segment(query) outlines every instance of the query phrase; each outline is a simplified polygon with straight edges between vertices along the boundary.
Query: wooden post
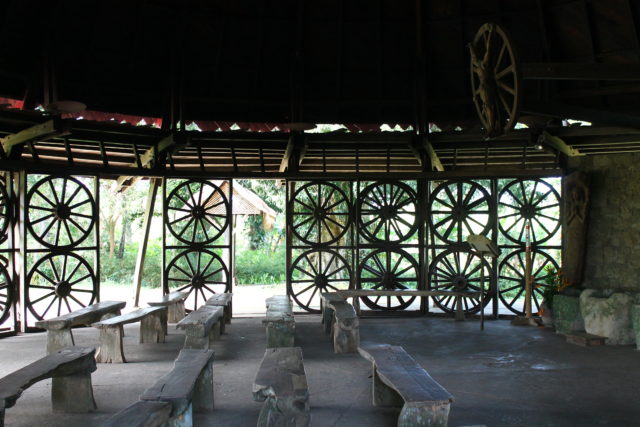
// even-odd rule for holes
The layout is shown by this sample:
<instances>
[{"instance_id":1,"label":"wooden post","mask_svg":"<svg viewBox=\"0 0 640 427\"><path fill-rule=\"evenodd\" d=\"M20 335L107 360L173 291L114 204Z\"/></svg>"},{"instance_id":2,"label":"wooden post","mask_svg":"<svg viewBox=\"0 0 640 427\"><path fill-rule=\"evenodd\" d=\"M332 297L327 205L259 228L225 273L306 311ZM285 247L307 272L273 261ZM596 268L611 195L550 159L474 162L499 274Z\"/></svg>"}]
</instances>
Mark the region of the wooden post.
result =
<instances>
[{"instance_id":1,"label":"wooden post","mask_svg":"<svg viewBox=\"0 0 640 427\"><path fill-rule=\"evenodd\" d=\"M530 223L529 221L525 224L526 234L526 241L525 264L525 318L532 318L532 309L531 305L532 293L532 261L531 246Z\"/></svg>"},{"instance_id":2,"label":"wooden post","mask_svg":"<svg viewBox=\"0 0 640 427\"><path fill-rule=\"evenodd\" d=\"M152 222L154 206L158 187L159 187L160 180L156 178L151 178L150 181L145 212L144 223L143 227L144 235L139 247L133 279L135 288L134 303L135 308L139 305L139 301L144 264L148 242L151 223Z\"/></svg>"}]
</instances>

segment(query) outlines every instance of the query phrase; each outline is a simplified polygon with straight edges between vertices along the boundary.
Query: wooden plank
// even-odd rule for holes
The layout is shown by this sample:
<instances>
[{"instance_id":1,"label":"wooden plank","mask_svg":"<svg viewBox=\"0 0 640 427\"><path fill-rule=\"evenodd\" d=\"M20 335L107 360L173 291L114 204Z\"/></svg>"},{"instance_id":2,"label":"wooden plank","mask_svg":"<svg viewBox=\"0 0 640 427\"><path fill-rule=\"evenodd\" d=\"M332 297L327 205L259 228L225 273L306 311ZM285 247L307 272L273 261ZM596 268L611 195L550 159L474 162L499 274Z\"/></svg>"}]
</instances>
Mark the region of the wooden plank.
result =
<instances>
[{"instance_id":1,"label":"wooden plank","mask_svg":"<svg viewBox=\"0 0 640 427\"><path fill-rule=\"evenodd\" d=\"M106 301L97 303L64 315L50 319L36 322L36 327L51 330L56 330L68 328L72 326L83 325L89 325L99 320L103 315L115 312L120 310L126 306L126 302L120 301Z\"/></svg>"},{"instance_id":2,"label":"wooden plank","mask_svg":"<svg viewBox=\"0 0 640 427\"><path fill-rule=\"evenodd\" d=\"M198 378L212 360L214 356L213 350L182 349L175 361L173 369L168 373L162 377L153 385L146 389L140 397L140 400L147 401L163 401L170 402L174 405L173 412L175 415L177 407L185 408L191 401Z\"/></svg>"},{"instance_id":3,"label":"wooden plank","mask_svg":"<svg viewBox=\"0 0 640 427\"><path fill-rule=\"evenodd\" d=\"M299 398L305 402L308 398L308 390L305 370L304 370L302 349L299 347L281 347L267 349L253 383L253 392L254 400L259 401L263 401L269 397L276 397L280 398L284 397Z\"/></svg>"},{"instance_id":4,"label":"wooden plank","mask_svg":"<svg viewBox=\"0 0 640 427\"><path fill-rule=\"evenodd\" d=\"M232 300L233 294L231 293L220 293L214 295L207 300L205 304L207 305L214 306L225 306L229 304Z\"/></svg>"},{"instance_id":5,"label":"wooden plank","mask_svg":"<svg viewBox=\"0 0 640 427\"><path fill-rule=\"evenodd\" d=\"M138 401L128 407L118 412L101 425L103 427L120 427L124 426L131 427L155 427L163 425L169 418L172 408L171 402L153 401Z\"/></svg>"},{"instance_id":6,"label":"wooden plank","mask_svg":"<svg viewBox=\"0 0 640 427\"><path fill-rule=\"evenodd\" d=\"M179 329L199 330L203 336L207 335L216 322L218 322L223 313L223 308L221 307L204 305L197 310L192 312L179 322L176 326Z\"/></svg>"},{"instance_id":7,"label":"wooden plank","mask_svg":"<svg viewBox=\"0 0 640 427\"><path fill-rule=\"evenodd\" d=\"M359 352L365 359L373 362L380 379L388 386L392 388L408 403L428 402L443 403L453 402L453 396L430 376L401 346L393 346L385 344L357 348Z\"/></svg>"},{"instance_id":8,"label":"wooden plank","mask_svg":"<svg viewBox=\"0 0 640 427\"><path fill-rule=\"evenodd\" d=\"M95 348L70 347L51 354L40 359L0 379L0 400L5 408L12 407L23 391L35 383L48 378L73 375L79 373L90 373L96 370L96 365L94 357L95 353Z\"/></svg>"},{"instance_id":9,"label":"wooden plank","mask_svg":"<svg viewBox=\"0 0 640 427\"><path fill-rule=\"evenodd\" d=\"M50 120L43 123L35 125L14 134L9 135L1 139L0 142L7 156L9 156L13 148L22 144L36 140L48 139L57 136L68 135L69 131L62 121L58 119Z\"/></svg>"},{"instance_id":10,"label":"wooden plank","mask_svg":"<svg viewBox=\"0 0 640 427\"><path fill-rule=\"evenodd\" d=\"M148 302L148 306L166 306L177 302L183 300L187 297L187 293L178 291L176 291L169 294L163 295L161 299L152 302Z\"/></svg>"},{"instance_id":11,"label":"wooden plank","mask_svg":"<svg viewBox=\"0 0 640 427\"><path fill-rule=\"evenodd\" d=\"M165 310L165 307L158 306L156 307L149 307L141 308L137 310L121 315L117 316L92 324L93 327L100 328L112 327L118 325L122 325L137 322L141 320L145 317L151 314Z\"/></svg>"}]
</instances>

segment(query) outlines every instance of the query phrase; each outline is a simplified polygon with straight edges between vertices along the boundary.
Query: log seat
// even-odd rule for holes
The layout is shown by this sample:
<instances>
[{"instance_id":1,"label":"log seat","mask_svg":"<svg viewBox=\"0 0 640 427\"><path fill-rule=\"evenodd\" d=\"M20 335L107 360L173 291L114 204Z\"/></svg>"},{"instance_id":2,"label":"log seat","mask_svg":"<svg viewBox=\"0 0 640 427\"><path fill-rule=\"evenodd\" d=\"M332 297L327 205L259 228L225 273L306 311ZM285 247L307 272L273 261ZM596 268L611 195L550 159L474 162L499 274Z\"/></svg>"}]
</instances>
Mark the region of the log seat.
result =
<instances>
[{"instance_id":1,"label":"log seat","mask_svg":"<svg viewBox=\"0 0 640 427\"><path fill-rule=\"evenodd\" d=\"M163 296L160 300L148 302L148 305L152 307L161 306L167 308L166 316L162 319L166 335L167 331L167 323L177 323L185 317L185 310L184 301L188 294L184 292L175 291Z\"/></svg>"},{"instance_id":2,"label":"log seat","mask_svg":"<svg viewBox=\"0 0 640 427\"><path fill-rule=\"evenodd\" d=\"M216 306L220 306L224 308L224 322L221 326L222 328L221 333L224 333L224 324L231 324L232 312L232 301L233 293L219 293L221 294L216 294L211 297L206 301L206 305Z\"/></svg>"},{"instance_id":3,"label":"log seat","mask_svg":"<svg viewBox=\"0 0 640 427\"><path fill-rule=\"evenodd\" d=\"M184 349L209 349L214 341L220 337L221 329L221 325L224 321L223 316L223 307L204 305L190 313L182 320L177 324L176 328L185 330L185 340Z\"/></svg>"},{"instance_id":4,"label":"log seat","mask_svg":"<svg viewBox=\"0 0 640 427\"><path fill-rule=\"evenodd\" d=\"M266 328L267 348L286 347L291 347L294 345L295 323L292 304L288 296L282 295L270 297L266 299L266 317L262 323Z\"/></svg>"}]
</instances>

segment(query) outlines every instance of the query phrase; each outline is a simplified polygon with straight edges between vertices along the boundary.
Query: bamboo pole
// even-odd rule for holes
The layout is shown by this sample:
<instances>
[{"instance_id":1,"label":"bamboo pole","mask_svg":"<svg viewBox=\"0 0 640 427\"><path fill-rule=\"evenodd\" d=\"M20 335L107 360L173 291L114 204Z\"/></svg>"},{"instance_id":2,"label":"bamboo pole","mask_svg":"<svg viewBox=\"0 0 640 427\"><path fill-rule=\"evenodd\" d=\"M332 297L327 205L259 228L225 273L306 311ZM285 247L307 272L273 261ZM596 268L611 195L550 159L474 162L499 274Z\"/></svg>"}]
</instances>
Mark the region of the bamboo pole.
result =
<instances>
[{"instance_id":1,"label":"bamboo pole","mask_svg":"<svg viewBox=\"0 0 640 427\"><path fill-rule=\"evenodd\" d=\"M134 273L133 280L135 288L134 301L134 306L137 307L139 303L144 264L150 231L157 191L160 183L160 178L151 178L150 181L146 204L144 222L143 228L144 232L143 238L138 249L138 251Z\"/></svg>"}]
</instances>

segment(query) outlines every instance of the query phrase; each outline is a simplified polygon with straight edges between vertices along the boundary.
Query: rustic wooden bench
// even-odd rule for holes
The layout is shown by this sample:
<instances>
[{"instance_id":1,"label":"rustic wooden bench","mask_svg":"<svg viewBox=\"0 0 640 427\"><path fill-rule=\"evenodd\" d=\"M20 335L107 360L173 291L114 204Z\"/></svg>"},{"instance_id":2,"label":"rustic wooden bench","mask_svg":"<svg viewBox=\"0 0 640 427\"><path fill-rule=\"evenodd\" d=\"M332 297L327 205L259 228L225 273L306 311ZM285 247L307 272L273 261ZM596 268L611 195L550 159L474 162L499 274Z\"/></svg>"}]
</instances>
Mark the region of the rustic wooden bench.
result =
<instances>
[{"instance_id":1,"label":"rustic wooden bench","mask_svg":"<svg viewBox=\"0 0 640 427\"><path fill-rule=\"evenodd\" d=\"M292 304L288 296L280 295L271 297L266 299L266 318L262 323L266 328L267 348L284 347L291 347L294 345L295 323Z\"/></svg>"},{"instance_id":2,"label":"rustic wooden bench","mask_svg":"<svg viewBox=\"0 0 640 427\"><path fill-rule=\"evenodd\" d=\"M359 347L359 353L373 364L373 406L402 406L398 421L398 427L433 426L447 426L448 416L453 396L430 376L402 347L382 344L363 347Z\"/></svg>"},{"instance_id":3,"label":"rustic wooden bench","mask_svg":"<svg viewBox=\"0 0 640 427\"><path fill-rule=\"evenodd\" d=\"M115 316L120 315L121 309L125 307L126 302L116 301L103 301L52 319L43 320L36 322L36 327L42 328L47 330L47 354L49 354L66 347L74 346L75 344L71 328L75 326L88 326L103 319Z\"/></svg>"},{"instance_id":4,"label":"rustic wooden bench","mask_svg":"<svg viewBox=\"0 0 640 427\"><path fill-rule=\"evenodd\" d=\"M266 348L265 354L254 381L253 388L253 400L265 402L261 410L258 422L258 427L283 427L294 426L298 427L309 426L311 418L309 406L309 394L303 362L303 356L301 348L297 347Z\"/></svg>"},{"instance_id":5,"label":"rustic wooden bench","mask_svg":"<svg viewBox=\"0 0 640 427\"><path fill-rule=\"evenodd\" d=\"M331 303L336 302L346 302L346 298L339 294L335 292L330 292L326 293L320 293L321 314L322 312L321 320L326 334L331 334L333 327L334 317L333 313L334 311Z\"/></svg>"},{"instance_id":6,"label":"rustic wooden bench","mask_svg":"<svg viewBox=\"0 0 640 427\"><path fill-rule=\"evenodd\" d=\"M175 361L173 369L145 391L140 397L140 401L163 402L170 402L171 410L167 424L173 427L192 426L193 411L212 410L214 406L213 371L213 362L214 354L213 350L191 349L182 349ZM131 425L126 422L120 425Z\"/></svg>"},{"instance_id":7,"label":"rustic wooden bench","mask_svg":"<svg viewBox=\"0 0 640 427\"><path fill-rule=\"evenodd\" d=\"M220 338L221 329L221 325L224 321L223 316L223 307L204 305L192 312L177 324L176 328L185 330L185 340L184 349L209 349L215 339Z\"/></svg>"},{"instance_id":8,"label":"rustic wooden bench","mask_svg":"<svg viewBox=\"0 0 640 427\"><path fill-rule=\"evenodd\" d=\"M206 301L206 305L216 306L220 306L224 308L224 320L226 324L230 324L232 316L232 301L233 293L219 293L221 294L216 294L211 297ZM221 331L224 333L224 330Z\"/></svg>"},{"instance_id":9,"label":"rustic wooden bench","mask_svg":"<svg viewBox=\"0 0 640 427\"><path fill-rule=\"evenodd\" d=\"M124 426L131 427L155 427L164 425L170 419L170 415L172 411L172 406L170 402L154 401L138 401L115 414L102 424L102 427L120 427Z\"/></svg>"},{"instance_id":10,"label":"rustic wooden bench","mask_svg":"<svg viewBox=\"0 0 640 427\"><path fill-rule=\"evenodd\" d=\"M0 379L0 427L4 426L4 417L5 409L13 407L23 392L33 384L45 379L52 378L51 396L52 402L52 408L54 412L90 412L96 409L91 380L91 373L96 370L95 353L95 348L68 347L52 353Z\"/></svg>"},{"instance_id":11,"label":"rustic wooden bench","mask_svg":"<svg viewBox=\"0 0 640 427\"><path fill-rule=\"evenodd\" d=\"M92 326L100 329L100 347L96 356L97 362L102 363L125 363L126 361L123 351L123 325L130 323L140 322L140 343L156 343L165 342L165 331L162 324L162 317L166 318L167 307L162 306L143 308L121 315L109 318L93 324Z\"/></svg>"},{"instance_id":12,"label":"rustic wooden bench","mask_svg":"<svg viewBox=\"0 0 640 427\"><path fill-rule=\"evenodd\" d=\"M358 347L360 343L359 324L359 319L352 305L345 301L330 302L333 313L333 318L331 336L333 340L334 350L335 353L354 353L358 351Z\"/></svg>"},{"instance_id":13,"label":"rustic wooden bench","mask_svg":"<svg viewBox=\"0 0 640 427\"><path fill-rule=\"evenodd\" d=\"M177 323L185 317L185 310L184 301L188 294L184 292L175 291L169 294L165 295L158 301L148 302L148 305L152 307L161 306L167 308L166 316L162 319L166 335L167 333L167 323Z\"/></svg>"}]
</instances>

